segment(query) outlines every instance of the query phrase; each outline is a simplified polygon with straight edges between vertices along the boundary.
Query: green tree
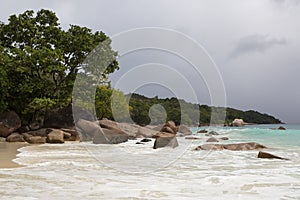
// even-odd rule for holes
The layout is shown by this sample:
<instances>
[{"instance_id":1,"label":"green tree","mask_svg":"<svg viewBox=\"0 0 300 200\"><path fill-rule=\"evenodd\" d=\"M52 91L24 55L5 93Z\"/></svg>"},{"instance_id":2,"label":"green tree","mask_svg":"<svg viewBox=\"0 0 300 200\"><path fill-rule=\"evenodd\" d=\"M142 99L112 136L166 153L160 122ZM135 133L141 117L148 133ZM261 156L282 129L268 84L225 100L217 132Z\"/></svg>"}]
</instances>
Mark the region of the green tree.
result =
<instances>
[{"instance_id":1,"label":"green tree","mask_svg":"<svg viewBox=\"0 0 300 200\"><path fill-rule=\"evenodd\" d=\"M111 41L103 32L93 32L89 28L73 25L67 30L63 30L60 26L58 19L54 12L42 9L35 14L33 11L29 10L17 16L15 15L10 16L7 24L0 24L0 64L1 70L0 74L1 86L3 97L0 102L0 109L4 110L8 109L13 110L22 115L23 119L30 121L36 112L43 111L51 106L58 107L62 107L71 103L72 90L75 78L79 73L83 76L90 76L99 72L97 78L97 83L102 83L107 81L107 75L118 69L118 64L116 60L117 53L113 51L110 45ZM101 57L105 51L106 63L101 63L98 65L105 64L105 70L98 71L88 63L84 63L88 55L99 43L105 43L105 47L102 51ZM47 100L48 104L39 104Z\"/></svg>"}]
</instances>

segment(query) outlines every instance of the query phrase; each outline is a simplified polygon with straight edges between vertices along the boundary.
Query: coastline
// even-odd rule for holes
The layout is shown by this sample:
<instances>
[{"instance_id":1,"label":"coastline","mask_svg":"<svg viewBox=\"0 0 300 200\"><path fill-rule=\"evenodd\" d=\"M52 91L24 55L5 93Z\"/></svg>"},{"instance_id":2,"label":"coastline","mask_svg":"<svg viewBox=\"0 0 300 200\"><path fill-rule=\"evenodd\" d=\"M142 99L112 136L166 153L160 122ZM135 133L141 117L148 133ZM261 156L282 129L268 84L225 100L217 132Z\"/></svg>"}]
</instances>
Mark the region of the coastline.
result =
<instances>
[{"instance_id":1,"label":"coastline","mask_svg":"<svg viewBox=\"0 0 300 200\"><path fill-rule=\"evenodd\" d=\"M13 161L16 157L17 159L17 154L20 152L17 150L23 147L28 146L28 144L24 143L14 143L4 142L0 142L0 168L13 168L22 167L22 165L20 165Z\"/></svg>"}]
</instances>

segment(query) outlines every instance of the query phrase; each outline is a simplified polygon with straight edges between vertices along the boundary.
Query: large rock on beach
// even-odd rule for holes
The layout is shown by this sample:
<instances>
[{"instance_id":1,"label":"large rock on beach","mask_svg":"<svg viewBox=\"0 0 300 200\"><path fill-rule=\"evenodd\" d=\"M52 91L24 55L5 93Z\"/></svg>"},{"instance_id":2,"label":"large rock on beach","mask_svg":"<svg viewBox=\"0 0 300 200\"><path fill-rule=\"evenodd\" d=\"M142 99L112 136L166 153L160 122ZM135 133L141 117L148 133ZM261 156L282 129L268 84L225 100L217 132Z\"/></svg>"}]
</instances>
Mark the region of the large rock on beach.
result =
<instances>
[{"instance_id":1,"label":"large rock on beach","mask_svg":"<svg viewBox=\"0 0 300 200\"><path fill-rule=\"evenodd\" d=\"M159 148L168 147L174 148L178 146L178 142L176 136L176 134L162 132L158 132L160 133L156 134L156 140L155 140L153 148L155 149Z\"/></svg>"},{"instance_id":2,"label":"large rock on beach","mask_svg":"<svg viewBox=\"0 0 300 200\"><path fill-rule=\"evenodd\" d=\"M10 112L6 112L0 115L0 137L6 137L8 136L19 128L21 127L21 121L18 115L13 111L8 111Z\"/></svg>"},{"instance_id":3,"label":"large rock on beach","mask_svg":"<svg viewBox=\"0 0 300 200\"><path fill-rule=\"evenodd\" d=\"M64 143L64 132L60 130L52 130L47 136L47 143Z\"/></svg>"},{"instance_id":4,"label":"large rock on beach","mask_svg":"<svg viewBox=\"0 0 300 200\"><path fill-rule=\"evenodd\" d=\"M192 135L192 133L190 129L190 128L185 125L181 125L179 126L178 127L178 131L180 134L180 136L183 136Z\"/></svg>"},{"instance_id":5,"label":"large rock on beach","mask_svg":"<svg viewBox=\"0 0 300 200\"><path fill-rule=\"evenodd\" d=\"M80 140L83 141L89 141L93 140L94 135L95 135L99 132L101 132L101 128L98 122L99 121L93 121L95 122L84 120L85 119L80 119L76 124L77 130L80 134Z\"/></svg>"},{"instance_id":6,"label":"large rock on beach","mask_svg":"<svg viewBox=\"0 0 300 200\"><path fill-rule=\"evenodd\" d=\"M122 143L128 141L129 137L126 133L119 129L111 129L101 128L100 131L95 134L93 138L93 143L96 144L117 144Z\"/></svg>"},{"instance_id":7,"label":"large rock on beach","mask_svg":"<svg viewBox=\"0 0 300 200\"><path fill-rule=\"evenodd\" d=\"M103 120L99 120L99 124L102 128L111 129L119 129L117 122L111 120L105 119L101 119Z\"/></svg>"},{"instance_id":8,"label":"large rock on beach","mask_svg":"<svg viewBox=\"0 0 300 200\"><path fill-rule=\"evenodd\" d=\"M172 131L169 133L173 133L176 134L177 133L179 129L175 124L173 121L168 121L163 127L161 131L164 132L168 132L166 131L164 131L164 128L166 128L166 130L167 130L171 131L170 130L171 129ZM168 130L168 128L171 128L170 129L169 129Z\"/></svg>"},{"instance_id":9,"label":"large rock on beach","mask_svg":"<svg viewBox=\"0 0 300 200\"><path fill-rule=\"evenodd\" d=\"M136 134L137 137L141 136L146 138L150 138L154 137L157 133L157 131L151 129L146 127L139 127Z\"/></svg>"},{"instance_id":10,"label":"large rock on beach","mask_svg":"<svg viewBox=\"0 0 300 200\"><path fill-rule=\"evenodd\" d=\"M195 150L222 150L224 149L234 151L241 151L254 150L266 148L265 146L254 142L249 142L247 143L228 144L205 144L197 147Z\"/></svg>"},{"instance_id":11,"label":"large rock on beach","mask_svg":"<svg viewBox=\"0 0 300 200\"><path fill-rule=\"evenodd\" d=\"M271 159L279 159L284 160L288 160L290 159L279 157L280 156L276 156L272 154L265 152L259 151L258 156L258 158Z\"/></svg>"},{"instance_id":12,"label":"large rock on beach","mask_svg":"<svg viewBox=\"0 0 300 200\"><path fill-rule=\"evenodd\" d=\"M239 127L246 125L245 124L243 120L244 119L234 119L231 124L232 126Z\"/></svg>"},{"instance_id":13,"label":"large rock on beach","mask_svg":"<svg viewBox=\"0 0 300 200\"><path fill-rule=\"evenodd\" d=\"M25 142L23 135L22 135L18 133L13 133L9 135L6 139L7 142Z\"/></svg>"},{"instance_id":14,"label":"large rock on beach","mask_svg":"<svg viewBox=\"0 0 300 200\"><path fill-rule=\"evenodd\" d=\"M30 144L42 144L46 143L46 141L47 137L35 136L30 136L32 137L28 137L25 139L27 143L28 142Z\"/></svg>"},{"instance_id":15,"label":"large rock on beach","mask_svg":"<svg viewBox=\"0 0 300 200\"><path fill-rule=\"evenodd\" d=\"M98 121L94 122L89 121L85 120L79 120L77 123L78 128L80 129L79 132L81 133L83 141L90 140L91 140L96 144L116 144L128 141L129 136L123 131L112 126L105 126L109 128L101 128Z\"/></svg>"}]
</instances>

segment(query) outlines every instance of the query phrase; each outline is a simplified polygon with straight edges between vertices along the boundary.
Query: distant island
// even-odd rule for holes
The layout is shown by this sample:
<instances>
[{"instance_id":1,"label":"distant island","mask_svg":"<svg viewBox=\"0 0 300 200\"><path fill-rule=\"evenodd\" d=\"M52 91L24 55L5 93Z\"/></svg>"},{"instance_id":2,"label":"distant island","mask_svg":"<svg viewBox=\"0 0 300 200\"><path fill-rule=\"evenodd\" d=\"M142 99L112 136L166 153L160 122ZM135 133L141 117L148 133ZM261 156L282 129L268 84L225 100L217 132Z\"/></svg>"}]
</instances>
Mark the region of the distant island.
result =
<instances>
[{"instance_id":1,"label":"distant island","mask_svg":"<svg viewBox=\"0 0 300 200\"><path fill-rule=\"evenodd\" d=\"M187 102L185 100L174 98L176 97L168 98L148 97L138 94L134 93L132 94L128 94L127 97L131 108L130 113L132 118L134 122L140 125L146 125L150 123L150 122L159 124L159 113L163 113L160 109L165 109L166 116L166 120L173 120L176 124L201 125L209 125L211 118L211 112L212 108L219 109L220 112L226 110L226 116L225 121L220 121L217 123L227 125L231 123L234 119L238 118L242 119L246 122L252 124L281 124L282 122L278 119L273 116L267 114L263 114L259 112L252 110L244 111L232 108L218 108L206 105L195 104ZM200 108L200 121L198 121L197 116L198 113ZM152 105L161 105L161 107L158 106L156 107ZM149 114L149 109L151 109L150 112L150 117ZM180 113L182 109L184 113ZM158 113L156 117L154 113ZM180 122L183 118L184 122ZM181 109L181 106L185 108ZM153 113L151 118L151 112Z\"/></svg>"}]
</instances>

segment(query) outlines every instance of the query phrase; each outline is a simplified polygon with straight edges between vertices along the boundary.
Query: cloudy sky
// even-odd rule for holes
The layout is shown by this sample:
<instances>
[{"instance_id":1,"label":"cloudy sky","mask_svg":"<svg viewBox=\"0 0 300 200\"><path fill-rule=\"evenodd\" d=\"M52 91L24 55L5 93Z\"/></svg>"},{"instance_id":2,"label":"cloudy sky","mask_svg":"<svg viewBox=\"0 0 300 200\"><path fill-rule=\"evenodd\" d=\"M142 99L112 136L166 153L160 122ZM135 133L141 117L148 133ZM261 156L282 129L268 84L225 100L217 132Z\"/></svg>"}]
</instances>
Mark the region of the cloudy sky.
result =
<instances>
[{"instance_id":1,"label":"cloudy sky","mask_svg":"<svg viewBox=\"0 0 300 200\"><path fill-rule=\"evenodd\" d=\"M298 87L300 83L300 4L298 0L226 0L222 1L212 0L190 0L186 1L162 0L89 0L82 1L70 0L54 0L50 1L30 0L2 0L0 10L0 21L6 22L9 15L23 12L28 9L37 10L43 8L51 9L56 12L63 27L67 29L70 23L88 27L94 30L102 30L111 37L121 32L131 29L147 27L158 27L170 29L180 32L193 39L203 46L218 67L225 87L227 104L229 106L245 110L252 109L274 115L285 122L294 123L300 123L300 91ZM197 88L197 95L201 103L211 103L210 96L204 80L200 77L196 77L190 69L190 64L175 56L151 50L131 54L120 58L120 71L111 77L114 84L122 75L135 66L148 63L160 63L181 70L185 77L189 79L193 88ZM171 95L167 88L145 86L136 90L151 96L157 94L161 96ZM118 88L126 90L126 86ZM139 78L144 78L142 73ZM184 98L189 100L189 96Z\"/></svg>"}]
</instances>

